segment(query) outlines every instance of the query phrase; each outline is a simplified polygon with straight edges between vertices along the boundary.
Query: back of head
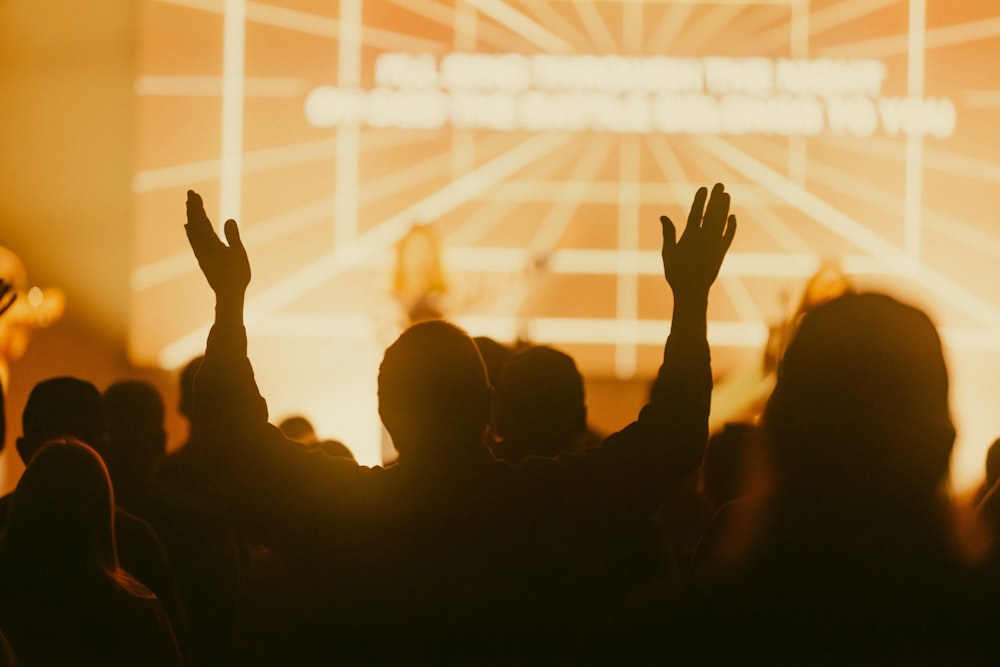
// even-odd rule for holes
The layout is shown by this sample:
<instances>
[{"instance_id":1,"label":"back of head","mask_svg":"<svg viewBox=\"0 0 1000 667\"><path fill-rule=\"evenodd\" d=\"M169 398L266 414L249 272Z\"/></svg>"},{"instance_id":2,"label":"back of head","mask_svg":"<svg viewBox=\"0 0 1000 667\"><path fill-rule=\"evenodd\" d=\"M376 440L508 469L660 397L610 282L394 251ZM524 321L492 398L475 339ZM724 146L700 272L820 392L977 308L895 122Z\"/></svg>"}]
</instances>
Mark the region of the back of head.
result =
<instances>
[{"instance_id":1,"label":"back of head","mask_svg":"<svg viewBox=\"0 0 1000 667\"><path fill-rule=\"evenodd\" d=\"M65 376L53 378L39 382L30 393L22 417L22 437L18 439L17 446L19 452L26 465L46 440L66 436L70 436L82 441L100 452L103 447L106 436L106 425L100 393L92 383L77 378Z\"/></svg>"},{"instance_id":2,"label":"back of head","mask_svg":"<svg viewBox=\"0 0 1000 667\"><path fill-rule=\"evenodd\" d=\"M911 501L935 493L946 476L954 435L948 404L948 378L940 340L932 321L921 311L881 294L848 294L807 312L779 367L777 384L764 412L764 420L779 487L809 489L814 492Z\"/></svg>"},{"instance_id":3,"label":"back of head","mask_svg":"<svg viewBox=\"0 0 1000 667\"><path fill-rule=\"evenodd\" d=\"M460 328L440 320L432 320L412 325L387 349L380 367L378 379L379 413L399 452L401 459L439 455L446 456L468 452L470 443L477 450L489 421L491 393L482 359L473 340Z\"/></svg>"},{"instance_id":4,"label":"back of head","mask_svg":"<svg viewBox=\"0 0 1000 667\"><path fill-rule=\"evenodd\" d=\"M279 429L285 437L298 442L309 445L315 443L318 439L314 426L305 416L299 415L292 415L282 420L278 425Z\"/></svg>"},{"instance_id":5,"label":"back of head","mask_svg":"<svg viewBox=\"0 0 1000 667\"><path fill-rule=\"evenodd\" d=\"M494 421L498 434L506 440L544 444L549 451L537 451L541 455L552 455L572 449L580 435L586 428L586 413L583 380L573 360L569 355L547 346L533 346L517 352L506 363L500 375L494 400Z\"/></svg>"},{"instance_id":6,"label":"back of head","mask_svg":"<svg viewBox=\"0 0 1000 667\"><path fill-rule=\"evenodd\" d=\"M0 539L0 548L9 566L13 558L20 572L35 571L44 576L68 575L74 573L112 571L118 567L113 527L114 501L110 479L101 457L89 446L72 438L61 438L46 442L30 461L13 493L4 530Z\"/></svg>"},{"instance_id":7,"label":"back of head","mask_svg":"<svg viewBox=\"0 0 1000 667\"><path fill-rule=\"evenodd\" d=\"M121 381L108 386L103 396L108 435L106 457L109 467L131 468L148 464L154 464L165 456L166 434L164 428L165 407L159 391L150 383L143 381Z\"/></svg>"}]
</instances>

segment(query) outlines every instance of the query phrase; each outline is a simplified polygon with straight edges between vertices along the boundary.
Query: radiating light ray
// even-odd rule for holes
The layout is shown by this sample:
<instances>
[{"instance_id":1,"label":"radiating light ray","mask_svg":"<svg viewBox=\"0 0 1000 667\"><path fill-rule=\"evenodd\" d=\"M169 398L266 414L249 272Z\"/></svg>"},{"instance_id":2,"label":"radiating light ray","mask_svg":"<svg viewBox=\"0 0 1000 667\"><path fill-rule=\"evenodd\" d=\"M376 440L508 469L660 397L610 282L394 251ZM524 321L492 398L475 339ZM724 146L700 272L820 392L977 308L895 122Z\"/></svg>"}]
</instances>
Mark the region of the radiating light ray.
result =
<instances>
[{"instance_id":1,"label":"radiating light ray","mask_svg":"<svg viewBox=\"0 0 1000 667\"><path fill-rule=\"evenodd\" d=\"M534 44L544 52L555 53L571 53L573 49L572 45L533 20L500 0L465 0L470 4L502 25L508 28L513 34L518 35Z\"/></svg>"},{"instance_id":2,"label":"radiating light ray","mask_svg":"<svg viewBox=\"0 0 1000 667\"><path fill-rule=\"evenodd\" d=\"M986 233L959 220L930 210L924 210L924 221L926 228L934 231L939 234L979 252L989 255L996 259L1000 260L1000 241L995 234Z\"/></svg>"},{"instance_id":3,"label":"radiating light ray","mask_svg":"<svg viewBox=\"0 0 1000 667\"><path fill-rule=\"evenodd\" d=\"M845 0L838 3L812 11L810 15L810 35L816 35L876 12L905 0ZM753 53L765 54L791 44L788 25L782 24L760 33L751 39L748 45ZM851 52L854 57L858 54Z\"/></svg>"},{"instance_id":4,"label":"radiating light ray","mask_svg":"<svg viewBox=\"0 0 1000 667\"><path fill-rule=\"evenodd\" d=\"M221 97L223 86L222 77L216 76L145 75L137 78L134 89L137 96L196 97ZM303 79L275 77L245 77L244 82L244 96L248 98L292 98L301 96L306 90L306 83Z\"/></svg>"},{"instance_id":5,"label":"radiating light ray","mask_svg":"<svg viewBox=\"0 0 1000 667\"><path fill-rule=\"evenodd\" d=\"M764 318L757 308L749 291L741 278L737 276L722 276L719 281L729 300L733 305L741 321L754 322L761 322Z\"/></svg>"},{"instance_id":6,"label":"radiating light ray","mask_svg":"<svg viewBox=\"0 0 1000 667\"><path fill-rule=\"evenodd\" d=\"M336 151L336 138L330 138L253 151L243 154L243 175L311 163L335 160ZM221 162L217 159L213 159L145 170L136 173L133 178L133 192L140 193L176 188L189 188L195 183L218 180ZM383 150L428 141L417 133L380 133L366 136L361 148L362 152Z\"/></svg>"},{"instance_id":7,"label":"radiating light ray","mask_svg":"<svg viewBox=\"0 0 1000 667\"><path fill-rule=\"evenodd\" d=\"M483 203L476 212L463 221L458 228L448 233L448 243L460 246L469 246L475 244L516 209L520 202L505 202L495 203L483 197ZM552 186L551 176L561 169L576 156L566 145L553 154L540 161L536 166L541 165L541 169L536 172L537 180L522 183L532 193L548 193Z\"/></svg>"},{"instance_id":8,"label":"radiating light ray","mask_svg":"<svg viewBox=\"0 0 1000 667\"><path fill-rule=\"evenodd\" d=\"M644 137L656 162L666 177L666 185L672 192L675 200L682 202L687 198L692 198L697 189L697 185L692 189L693 184L689 182L686 172L666 138L661 135L649 134Z\"/></svg>"},{"instance_id":9,"label":"radiating light ray","mask_svg":"<svg viewBox=\"0 0 1000 667\"><path fill-rule=\"evenodd\" d=\"M648 39L645 52L651 54L665 54L672 53L672 48L677 37L681 32L694 8L694 4L677 3L669 5Z\"/></svg>"},{"instance_id":10,"label":"radiating light ray","mask_svg":"<svg viewBox=\"0 0 1000 667\"><path fill-rule=\"evenodd\" d=\"M587 142L586 148L574 167L568 181L564 181L559 185L555 200L527 247L532 256L545 257L551 254L564 234L589 189L594 185L593 180L608 156L612 147L612 139L606 136L597 136Z\"/></svg>"},{"instance_id":11,"label":"radiating light ray","mask_svg":"<svg viewBox=\"0 0 1000 667\"><path fill-rule=\"evenodd\" d=\"M677 42L677 49L690 53L699 53L704 52L714 54L720 50L712 44L712 40L717 37L728 25L745 11L746 6L742 4L725 4L710 7L699 20L692 22Z\"/></svg>"},{"instance_id":12,"label":"radiating light ray","mask_svg":"<svg viewBox=\"0 0 1000 667\"><path fill-rule=\"evenodd\" d=\"M260 2L247 2L247 20L250 22L333 39L339 39L339 21L329 17L276 6ZM444 43L403 33L370 27L363 27L362 42L367 46L384 50L441 53L447 49ZM159 2L192 9L220 14L224 13L223 4L224 0L159 0Z\"/></svg>"},{"instance_id":13,"label":"radiating light ray","mask_svg":"<svg viewBox=\"0 0 1000 667\"><path fill-rule=\"evenodd\" d=\"M425 158L415 163L406 165L376 178L367 179L360 189L359 202L362 207L381 200L389 199L398 194L415 187L432 181L448 174L451 163L450 155L441 153L432 153L431 157ZM509 137L500 133L481 143L481 148L485 154L491 154L495 151L505 149L510 143Z\"/></svg>"},{"instance_id":14,"label":"radiating light ray","mask_svg":"<svg viewBox=\"0 0 1000 667\"><path fill-rule=\"evenodd\" d=\"M585 53L589 48L589 40L581 33L561 14L552 7L550 3L543 0L537 0L530 2L524 3L524 10L531 14L542 24L548 26L559 34L564 39L572 44L576 51Z\"/></svg>"},{"instance_id":15,"label":"radiating light ray","mask_svg":"<svg viewBox=\"0 0 1000 667\"><path fill-rule=\"evenodd\" d=\"M349 268L359 265L374 253L383 251L392 245L415 223L424 223L441 216L461 204L477 197L484 191L569 142L569 136L555 133L547 133L534 136L363 233L354 241L334 249L330 253L269 286L246 301L246 319L248 323L261 316L279 308L311 290L320 287ZM202 349L210 326L206 324L164 346L160 356L161 365L167 368L175 367Z\"/></svg>"},{"instance_id":16,"label":"radiating light ray","mask_svg":"<svg viewBox=\"0 0 1000 667\"><path fill-rule=\"evenodd\" d=\"M453 15L453 43L454 51L463 52L475 52L477 48L478 18L476 10L473 6L464 0L456 0Z\"/></svg>"},{"instance_id":17,"label":"radiating light ray","mask_svg":"<svg viewBox=\"0 0 1000 667\"><path fill-rule=\"evenodd\" d=\"M894 216L898 216L903 203L899 195L842 170L813 162L813 178L826 186L860 200L873 207ZM1000 241L995 236L982 232L962 221L930 210L923 210L923 219L926 227L980 252L1000 258Z\"/></svg>"},{"instance_id":18,"label":"radiating light ray","mask_svg":"<svg viewBox=\"0 0 1000 667\"><path fill-rule=\"evenodd\" d=\"M763 188L750 186L741 182L738 187L738 211L753 211L752 220L758 225L785 250L795 253L815 253L813 247L791 228L772 208L781 202L776 201L772 192ZM690 151L688 158L694 163L699 165L706 173L718 173L724 182L735 180L736 174L729 165L700 150ZM727 257L728 262L732 256L731 252ZM730 180L730 174L735 178Z\"/></svg>"},{"instance_id":19,"label":"radiating light ray","mask_svg":"<svg viewBox=\"0 0 1000 667\"><path fill-rule=\"evenodd\" d=\"M622 18L622 52L637 55L643 53L644 39L644 17L643 4L639 2L625 2L621 4Z\"/></svg>"},{"instance_id":20,"label":"radiating light ray","mask_svg":"<svg viewBox=\"0 0 1000 667\"><path fill-rule=\"evenodd\" d=\"M927 29L925 38L926 50L963 44L975 41L995 38L1000 36L1000 17L996 17L963 23ZM910 43L909 33L905 33L849 43L819 49L819 54L828 57L857 57L861 56L872 58L885 57L907 53Z\"/></svg>"},{"instance_id":21,"label":"radiating light ray","mask_svg":"<svg viewBox=\"0 0 1000 667\"><path fill-rule=\"evenodd\" d=\"M995 110L1000 109L1000 90L965 90L962 94L963 104L966 108L988 110Z\"/></svg>"},{"instance_id":22,"label":"radiating light ray","mask_svg":"<svg viewBox=\"0 0 1000 667\"><path fill-rule=\"evenodd\" d=\"M1000 331L1000 312L990 304L970 293L950 279L923 265L916 266L897 248L847 215L786 178L755 158L737 148L725 140L713 137L699 137L696 141L744 176L772 189L790 205L802 211L816 221L884 262L886 266L902 276L910 276L932 292L991 328Z\"/></svg>"},{"instance_id":23,"label":"radiating light ray","mask_svg":"<svg viewBox=\"0 0 1000 667\"><path fill-rule=\"evenodd\" d=\"M577 0L572 5L585 29L596 52L603 54L613 54L618 52L618 47L615 40L595 3L590 0Z\"/></svg>"},{"instance_id":24,"label":"radiating light ray","mask_svg":"<svg viewBox=\"0 0 1000 667\"><path fill-rule=\"evenodd\" d=\"M1000 183L1000 165L981 159L952 153L929 147L924 148L924 164L925 168L986 182ZM841 142L828 138L820 139L827 145L837 149L842 149L861 154L902 162L906 159L899 142L877 137L873 137L858 141Z\"/></svg>"},{"instance_id":25,"label":"radiating light ray","mask_svg":"<svg viewBox=\"0 0 1000 667\"><path fill-rule=\"evenodd\" d=\"M454 10L451 5L433 0L388 0L388 1L417 15L451 29L455 29ZM476 38L482 42L490 45L502 51L510 50L511 36L509 31L497 27L489 23L477 22L476 29ZM396 51L406 50L399 46L389 46L385 50ZM408 49L414 52L426 51L426 49L420 50ZM438 53L442 49L437 49Z\"/></svg>"},{"instance_id":26,"label":"radiating light ray","mask_svg":"<svg viewBox=\"0 0 1000 667\"><path fill-rule=\"evenodd\" d=\"M780 13L774 13L775 6L771 5L751 8L732 29L730 38L733 43L752 43L760 32L778 24L786 28L785 34L787 42L790 33L787 29L789 18L789 8L794 8L798 0L790 0L777 9L784 10ZM749 53L757 53L752 49Z\"/></svg>"},{"instance_id":27,"label":"radiating light ray","mask_svg":"<svg viewBox=\"0 0 1000 667\"><path fill-rule=\"evenodd\" d=\"M906 139L905 185L904 196L904 252L911 261L918 263L921 255L922 235L923 169L924 142L919 134L910 134ZM910 97L922 98L924 94L925 81L925 60L926 0L909 0L908 48L907 57L907 93Z\"/></svg>"},{"instance_id":28,"label":"radiating light ray","mask_svg":"<svg viewBox=\"0 0 1000 667\"><path fill-rule=\"evenodd\" d=\"M333 244L337 246L350 242L357 235L359 223L359 198L360 126L357 122L339 125L337 129L336 160L334 177L335 205L333 225ZM340 35L338 43L338 87L347 90L358 89L361 85L362 55L362 0L340 0Z\"/></svg>"},{"instance_id":29,"label":"radiating light ray","mask_svg":"<svg viewBox=\"0 0 1000 667\"><path fill-rule=\"evenodd\" d=\"M334 206L334 197L328 197L307 204L241 229L241 235L245 246L251 250L330 220L330 212ZM130 276L130 286L133 291L145 290L198 269L191 251L183 251L144 265L135 269Z\"/></svg>"}]
</instances>

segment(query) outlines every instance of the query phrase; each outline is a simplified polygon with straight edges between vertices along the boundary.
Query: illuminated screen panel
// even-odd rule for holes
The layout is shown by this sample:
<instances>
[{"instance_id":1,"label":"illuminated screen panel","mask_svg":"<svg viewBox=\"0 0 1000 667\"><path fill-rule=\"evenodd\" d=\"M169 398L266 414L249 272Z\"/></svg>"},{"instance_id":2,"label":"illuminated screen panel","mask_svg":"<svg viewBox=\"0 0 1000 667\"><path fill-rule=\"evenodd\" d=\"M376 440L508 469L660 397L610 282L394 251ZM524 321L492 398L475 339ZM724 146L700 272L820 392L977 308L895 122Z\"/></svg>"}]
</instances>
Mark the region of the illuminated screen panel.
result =
<instances>
[{"instance_id":1,"label":"illuminated screen panel","mask_svg":"<svg viewBox=\"0 0 1000 667\"><path fill-rule=\"evenodd\" d=\"M248 306L252 356L274 418L303 411L327 434L350 443L363 462L377 462L381 436L374 407L375 378L382 351L419 307L443 314L476 333L510 342L519 336L566 348L589 377L651 377L659 361L671 307L659 261L660 213L682 223L695 188L722 180L732 194L741 229L711 299L710 328L716 373L727 377L756 364L771 325L784 319L823 260L836 260L855 285L888 289L934 313L952 350L999 358L1000 296L987 280L1000 253L997 204L1000 93L990 66L1000 57L1000 18L990 4L937 0L690 0L686 2L319 1L146 0L136 89L140 130L135 181L136 238L130 349L135 361L176 367L203 349L213 303L182 235L185 190L197 189L217 222L238 217L255 268ZM974 435L985 442L993 425L980 422Z\"/></svg>"}]
</instances>

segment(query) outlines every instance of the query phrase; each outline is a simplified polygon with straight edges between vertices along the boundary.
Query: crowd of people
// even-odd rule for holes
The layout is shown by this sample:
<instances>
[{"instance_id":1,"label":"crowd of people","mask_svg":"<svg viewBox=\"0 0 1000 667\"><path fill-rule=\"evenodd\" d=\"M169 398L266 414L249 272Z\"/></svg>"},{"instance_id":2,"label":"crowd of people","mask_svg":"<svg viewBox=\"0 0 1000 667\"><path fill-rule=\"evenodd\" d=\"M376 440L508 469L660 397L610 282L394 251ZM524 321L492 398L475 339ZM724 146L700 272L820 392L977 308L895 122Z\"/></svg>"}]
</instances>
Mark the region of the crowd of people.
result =
<instances>
[{"instance_id":1,"label":"crowd of people","mask_svg":"<svg viewBox=\"0 0 1000 667\"><path fill-rule=\"evenodd\" d=\"M16 449L27 467L13 494L0 500L0 664L20 665L624 664L676 662L989 663L996 652L993 627L1000 611L1000 553L962 539L946 485L955 431L948 409L948 376L936 327L924 313L885 294L844 292L801 313L780 351L769 350L778 381L758 420L708 433L712 372L706 325L709 292L737 230L728 193L720 183L697 191L682 232L662 216L662 273L674 307L660 368L636 420L605 438L589 431L582 378L571 356L549 346L530 345L514 350L434 317L411 325L385 352L378 374L378 412L399 456L390 467L361 467L342 442L319 440L300 419L274 426L254 379L243 318L251 265L234 220L219 239L196 192L188 192L186 236L215 297L215 320L203 352L183 372L181 409L191 422L190 439L179 451L166 455L163 400L151 384L120 381L101 392L87 380L61 376L38 383L26 403ZM985 541L1000 524L1000 492L986 492L975 516ZM9 285L0 285L0 311L10 305Z\"/></svg>"}]
</instances>

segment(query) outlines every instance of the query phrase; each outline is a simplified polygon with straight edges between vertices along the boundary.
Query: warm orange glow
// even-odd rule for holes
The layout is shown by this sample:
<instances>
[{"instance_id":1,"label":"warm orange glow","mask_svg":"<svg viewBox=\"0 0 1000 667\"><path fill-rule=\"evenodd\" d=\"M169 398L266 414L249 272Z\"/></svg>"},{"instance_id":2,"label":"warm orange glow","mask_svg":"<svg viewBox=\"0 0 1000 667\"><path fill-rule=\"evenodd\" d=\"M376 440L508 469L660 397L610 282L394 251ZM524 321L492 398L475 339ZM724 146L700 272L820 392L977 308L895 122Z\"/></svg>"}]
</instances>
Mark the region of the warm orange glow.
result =
<instances>
[{"instance_id":1,"label":"warm orange glow","mask_svg":"<svg viewBox=\"0 0 1000 667\"><path fill-rule=\"evenodd\" d=\"M772 327L793 311L809 278L825 260L835 260L855 287L887 290L933 313L951 353L958 441L954 483L963 489L981 476L983 451L1000 432L1000 419L984 397L1000 392L1000 296L987 281L1000 254L996 220L1000 97L990 66L998 57L1000 26L989 3L814 0L550 3L471 1L466 6L405 0L345 3L146 0L136 89L140 132L134 185L136 230L130 350L136 361L176 367L201 350L212 314L211 300L182 234L184 190L198 189L218 219L238 215L255 272L248 305L252 354L273 415L306 412L323 433L351 444L362 463L377 461L382 436L375 412L374 375L381 352L407 321L393 283L397 242L420 225L432 225L442 264L431 279L446 315L477 333L508 340L525 333L570 352L588 378L645 377L654 373L670 310L658 259L660 213L682 222L695 187L721 179L731 193L741 229L712 297L710 330L717 373L745 384ZM721 391L727 414L766 382L736 393Z\"/></svg>"}]
</instances>

